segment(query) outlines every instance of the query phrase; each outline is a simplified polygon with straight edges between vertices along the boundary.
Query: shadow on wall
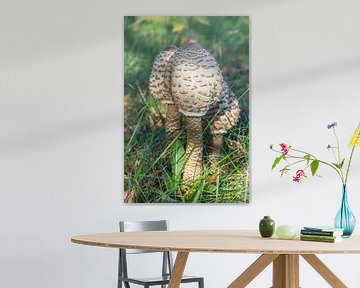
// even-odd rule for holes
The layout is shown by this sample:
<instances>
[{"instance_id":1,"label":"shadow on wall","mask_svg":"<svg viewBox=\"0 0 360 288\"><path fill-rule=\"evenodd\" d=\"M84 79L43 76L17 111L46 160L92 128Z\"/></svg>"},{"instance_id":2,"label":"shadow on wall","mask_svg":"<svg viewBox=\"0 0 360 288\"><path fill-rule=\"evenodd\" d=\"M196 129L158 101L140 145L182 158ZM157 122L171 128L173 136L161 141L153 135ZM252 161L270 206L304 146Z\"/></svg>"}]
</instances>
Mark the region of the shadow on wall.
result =
<instances>
[{"instance_id":1,"label":"shadow on wall","mask_svg":"<svg viewBox=\"0 0 360 288\"><path fill-rule=\"evenodd\" d=\"M326 64L321 66L311 67L301 70L296 69L293 73L286 73L286 75L282 75L273 77L271 76L267 79L263 81L256 82L256 88L263 90L275 90L281 87L288 86L286 87L292 86L299 85L303 84L307 82L317 81L335 75L340 75L347 72L354 70L360 69L360 58L351 58Z\"/></svg>"},{"instance_id":2,"label":"shadow on wall","mask_svg":"<svg viewBox=\"0 0 360 288\"><path fill-rule=\"evenodd\" d=\"M121 120L121 116L117 113L112 112L111 114L99 115L97 117L86 119L75 121L77 122L66 123L60 126L40 130L23 137L18 137L0 142L0 154L6 154L7 152L22 149L28 149L39 145L40 144L44 145L59 142L65 138L79 137L85 134L89 134L111 130L118 131L119 135L119 139L123 136L119 128L119 124Z\"/></svg>"},{"instance_id":3,"label":"shadow on wall","mask_svg":"<svg viewBox=\"0 0 360 288\"><path fill-rule=\"evenodd\" d=\"M1 44L0 63L4 64L8 63L21 61L26 59L33 58L60 51L71 49L77 46L90 46L97 43L111 39L121 39L122 35L122 17L119 13L121 10L121 1L111 0L105 4L100 0L89 1L79 0L73 1L69 0L59 1L34 0L30 2L26 1L7 1L4 9L0 10L0 26Z\"/></svg>"}]
</instances>

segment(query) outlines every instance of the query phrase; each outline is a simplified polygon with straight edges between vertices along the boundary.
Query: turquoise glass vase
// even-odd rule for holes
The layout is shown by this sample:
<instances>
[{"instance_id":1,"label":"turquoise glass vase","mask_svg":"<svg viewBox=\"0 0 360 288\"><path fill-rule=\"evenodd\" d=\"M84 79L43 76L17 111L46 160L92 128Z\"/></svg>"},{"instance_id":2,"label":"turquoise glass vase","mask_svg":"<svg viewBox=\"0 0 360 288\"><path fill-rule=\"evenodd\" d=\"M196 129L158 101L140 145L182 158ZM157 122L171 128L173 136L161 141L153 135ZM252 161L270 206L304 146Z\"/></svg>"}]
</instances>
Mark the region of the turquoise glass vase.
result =
<instances>
[{"instance_id":1,"label":"turquoise glass vase","mask_svg":"<svg viewBox=\"0 0 360 288\"><path fill-rule=\"evenodd\" d=\"M344 230L343 233L343 237L350 237L352 234L354 230L356 224L356 220L354 215L351 210L348 203L347 190L347 189L346 185L343 185L342 190L342 197L341 206L335 218L334 223L334 224L336 228L341 228Z\"/></svg>"}]
</instances>

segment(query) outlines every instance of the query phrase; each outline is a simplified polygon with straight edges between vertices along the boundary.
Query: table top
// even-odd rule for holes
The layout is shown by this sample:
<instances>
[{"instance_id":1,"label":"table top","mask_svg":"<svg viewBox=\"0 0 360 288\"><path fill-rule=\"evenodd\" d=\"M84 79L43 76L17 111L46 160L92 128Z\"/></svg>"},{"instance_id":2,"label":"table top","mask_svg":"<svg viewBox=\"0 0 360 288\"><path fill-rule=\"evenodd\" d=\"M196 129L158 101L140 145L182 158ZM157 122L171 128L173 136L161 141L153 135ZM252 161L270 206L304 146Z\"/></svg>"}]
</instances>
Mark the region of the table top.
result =
<instances>
[{"instance_id":1,"label":"table top","mask_svg":"<svg viewBox=\"0 0 360 288\"><path fill-rule=\"evenodd\" d=\"M105 247L148 250L172 251L195 252L234 253L265 254L325 254L360 253L360 235L355 235L340 242L336 243L329 243L302 241L297 238L290 240L281 240L274 237L270 238L262 238L257 230L190 230L186 231L126 232L106 233L101 233L86 235L75 236L70 240L75 243L94 246Z\"/></svg>"}]
</instances>

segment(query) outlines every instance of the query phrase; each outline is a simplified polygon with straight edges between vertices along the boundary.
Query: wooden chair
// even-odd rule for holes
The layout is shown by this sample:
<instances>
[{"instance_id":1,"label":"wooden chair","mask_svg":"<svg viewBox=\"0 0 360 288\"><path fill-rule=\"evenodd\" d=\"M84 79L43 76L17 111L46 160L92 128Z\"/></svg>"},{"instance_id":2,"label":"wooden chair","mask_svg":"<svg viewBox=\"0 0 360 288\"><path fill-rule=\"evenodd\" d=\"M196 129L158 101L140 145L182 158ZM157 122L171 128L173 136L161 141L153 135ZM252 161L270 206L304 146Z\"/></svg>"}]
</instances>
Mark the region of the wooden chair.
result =
<instances>
[{"instance_id":1,"label":"wooden chair","mask_svg":"<svg viewBox=\"0 0 360 288\"><path fill-rule=\"evenodd\" d=\"M169 282L173 266L173 261L171 252L167 251L166 252L145 250L125 249L119 249L118 282L118 288L122 288L122 284L124 283L125 288L130 288L130 283L139 285L148 288L151 286L160 286L164 288ZM160 277L145 278L129 277L127 266L127 254L140 254L142 253L163 253L162 269L162 273ZM120 232L149 231L168 231L168 224L167 220L160 220L158 221L120 221ZM184 275L180 283L190 283L197 282L199 288L204 288L204 280L202 277L186 276Z\"/></svg>"}]
</instances>

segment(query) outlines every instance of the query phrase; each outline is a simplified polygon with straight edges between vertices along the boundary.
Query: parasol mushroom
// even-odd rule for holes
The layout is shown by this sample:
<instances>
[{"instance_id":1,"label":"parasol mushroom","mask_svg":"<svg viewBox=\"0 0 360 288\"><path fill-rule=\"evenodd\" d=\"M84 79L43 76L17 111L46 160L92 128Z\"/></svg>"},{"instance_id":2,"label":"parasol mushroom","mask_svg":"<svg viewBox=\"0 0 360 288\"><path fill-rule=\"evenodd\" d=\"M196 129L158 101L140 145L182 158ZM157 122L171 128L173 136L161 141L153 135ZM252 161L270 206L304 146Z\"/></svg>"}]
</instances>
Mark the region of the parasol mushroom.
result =
<instances>
[{"instance_id":1,"label":"parasol mushroom","mask_svg":"<svg viewBox=\"0 0 360 288\"><path fill-rule=\"evenodd\" d=\"M151 93L154 98L158 100L162 103L167 105L166 122L166 127L167 141L170 142L174 139L179 132L181 127L181 115L178 109L173 100L170 88L170 80L171 80L169 76L166 77L166 70L169 63L169 60L178 48L173 45L169 45L162 50L155 58L150 76L149 83L149 88Z\"/></svg>"},{"instance_id":2,"label":"parasol mushroom","mask_svg":"<svg viewBox=\"0 0 360 288\"><path fill-rule=\"evenodd\" d=\"M224 80L219 67L214 57L204 49L195 41L191 40L176 51L170 60L173 66L171 79L172 89L171 89L173 98L178 107L180 112L185 116L187 133L186 155L187 159L183 174L183 180L187 182L196 179L200 176L203 150L203 140L202 119L208 112L213 107L217 106L217 101L221 93Z\"/></svg>"},{"instance_id":3,"label":"parasol mushroom","mask_svg":"<svg viewBox=\"0 0 360 288\"><path fill-rule=\"evenodd\" d=\"M237 123L240 111L237 99L224 80L217 62L214 57L194 40L191 40L181 47L168 46L159 53L154 62L149 84L150 90L154 97L167 105L166 128L168 141L173 139L181 128L181 114L185 116L187 133L186 155L187 159L183 174L183 182L192 182L200 176L203 150L203 134L202 119L208 122L212 136L210 147L210 159L215 160L219 157L224 133Z\"/></svg>"}]
</instances>

